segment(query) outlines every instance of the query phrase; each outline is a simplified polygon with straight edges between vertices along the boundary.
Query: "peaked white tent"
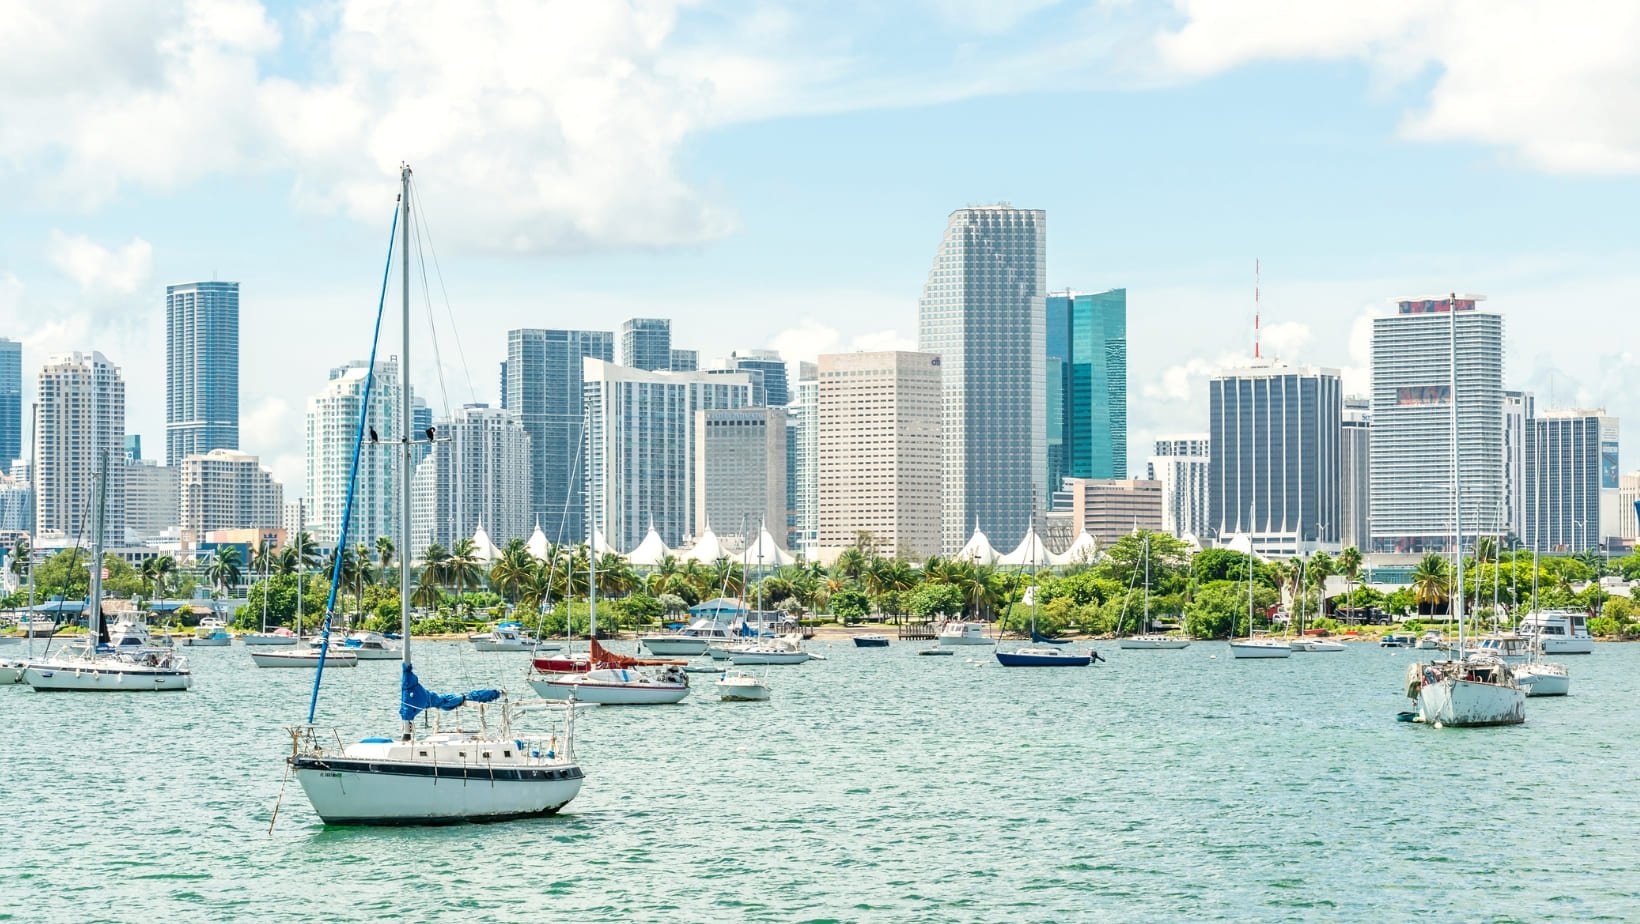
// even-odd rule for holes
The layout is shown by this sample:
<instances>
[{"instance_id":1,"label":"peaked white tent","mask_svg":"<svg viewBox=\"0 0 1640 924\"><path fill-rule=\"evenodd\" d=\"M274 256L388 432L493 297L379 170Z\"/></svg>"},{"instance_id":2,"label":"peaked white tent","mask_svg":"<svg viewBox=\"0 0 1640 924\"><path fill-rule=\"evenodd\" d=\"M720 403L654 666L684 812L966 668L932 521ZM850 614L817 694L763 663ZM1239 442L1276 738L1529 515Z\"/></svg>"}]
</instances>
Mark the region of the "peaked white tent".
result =
<instances>
[{"instance_id":1,"label":"peaked white tent","mask_svg":"<svg viewBox=\"0 0 1640 924\"><path fill-rule=\"evenodd\" d=\"M533 532L527 543L527 549L532 556L539 560L544 560L548 557L549 549L549 544L538 522Z\"/></svg>"},{"instance_id":2,"label":"peaked white tent","mask_svg":"<svg viewBox=\"0 0 1640 924\"><path fill-rule=\"evenodd\" d=\"M1246 533L1235 533L1222 543L1220 547L1246 555L1250 555L1256 560L1261 561L1265 559L1258 555L1252 551L1252 542L1251 535Z\"/></svg>"},{"instance_id":3,"label":"peaked white tent","mask_svg":"<svg viewBox=\"0 0 1640 924\"><path fill-rule=\"evenodd\" d=\"M697 539L693 546L682 554L681 558L686 561L691 560L700 562L704 564L710 564L727 555L722 544L712 528L707 527L703 534Z\"/></svg>"},{"instance_id":4,"label":"peaked white tent","mask_svg":"<svg viewBox=\"0 0 1640 924\"><path fill-rule=\"evenodd\" d=\"M1090 563L1096 558L1098 551L1098 546L1096 541L1084 528L1077 537L1065 551L1053 557L1053 564L1057 566L1066 566Z\"/></svg>"},{"instance_id":5,"label":"peaked white tent","mask_svg":"<svg viewBox=\"0 0 1640 924\"><path fill-rule=\"evenodd\" d=\"M620 555L620 553L608 543L602 531L594 530L593 537L592 547L600 557L607 555Z\"/></svg>"},{"instance_id":6,"label":"peaked white tent","mask_svg":"<svg viewBox=\"0 0 1640 924\"><path fill-rule=\"evenodd\" d=\"M753 565L774 566L783 566L795 563L795 558L779 546L765 526L758 538L743 554L743 560Z\"/></svg>"},{"instance_id":7,"label":"peaked white tent","mask_svg":"<svg viewBox=\"0 0 1640 924\"><path fill-rule=\"evenodd\" d=\"M998 559L998 564L1007 566L1030 567L1038 567L1052 564L1054 558L1036 533L1032 524L1017 548Z\"/></svg>"},{"instance_id":8,"label":"peaked white tent","mask_svg":"<svg viewBox=\"0 0 1640 924\"><path fill-rule=\"evenodd\" d=\"M478 561L486 563L494 561L500 557L501 552L493 543L483 525L479 524L472 538L476 556Z\"/></svg>"},{"instance_id":9,"label":"peaked white tent","mask_svg":"<svg viewBox=\"0 0 1640 924\"><path fill-rule=\"evenodd\" d=\"M954 560L963 560L972 562L979 565L991 565L996 563L998 554L989 542L988 538L980 529L976 519L974 533L962 549L954 556Z\"/></svg>"},{"instance_id":10,"label":"peaked white tent","mask_svg":"<svg viewBox=\"0 0 1640 924\"><path fill-rule=\"evenodd\" d=\"M630 563L640 567L657 567L665 557L672 554L672 550L663 541L652 524L644 539L627 556Z\"/></svg>"}]
</instances>

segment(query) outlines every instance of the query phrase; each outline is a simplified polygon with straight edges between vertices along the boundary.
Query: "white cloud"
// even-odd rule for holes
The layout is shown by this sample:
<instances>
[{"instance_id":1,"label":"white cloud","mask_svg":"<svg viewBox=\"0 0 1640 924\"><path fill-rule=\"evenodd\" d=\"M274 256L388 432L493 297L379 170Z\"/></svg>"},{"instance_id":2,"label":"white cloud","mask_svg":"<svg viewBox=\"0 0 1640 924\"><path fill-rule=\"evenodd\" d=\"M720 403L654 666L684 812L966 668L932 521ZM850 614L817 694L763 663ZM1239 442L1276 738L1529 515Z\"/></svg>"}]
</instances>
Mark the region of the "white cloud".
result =
<instances>
[{"instance_id":1,"label":"white cloud","mask_svg":"<svg viewBox=\"0 0 1640 924\"><path fill-rule=\"evenodd\" d=\"M1184 25L1157 35L1156 48L1163 67L1183 76L1200 77L1266 59L1361 59L1370 65L1381 82L1398 85L1431 71L1436 74L1426 103L1403 120L1401 134L1411 139L1475 141L1511 150L1531 166L1552 171L1629 172L1640 170L1640 77L1640 6L1628 0L1524 0L1505 4L1466 0L1396 0L1297 4L1276 0L1174 0Z\"/></svg>"},{"instance_id":2,"label":"white cloud","mask_svg":"<svg viewBox=\"0 0 1640 924\"><path fill-rule=\"evenodd\" d=\"M48 238L46 255L51 265L76 282L82 292L98 292L119 295L130 295L138 291L150 278L153 264L153 248L147 241L135 236L127 244L112 249L98 244L85 235L66 235L54 229Z\"/></svg>"}]
</instances>

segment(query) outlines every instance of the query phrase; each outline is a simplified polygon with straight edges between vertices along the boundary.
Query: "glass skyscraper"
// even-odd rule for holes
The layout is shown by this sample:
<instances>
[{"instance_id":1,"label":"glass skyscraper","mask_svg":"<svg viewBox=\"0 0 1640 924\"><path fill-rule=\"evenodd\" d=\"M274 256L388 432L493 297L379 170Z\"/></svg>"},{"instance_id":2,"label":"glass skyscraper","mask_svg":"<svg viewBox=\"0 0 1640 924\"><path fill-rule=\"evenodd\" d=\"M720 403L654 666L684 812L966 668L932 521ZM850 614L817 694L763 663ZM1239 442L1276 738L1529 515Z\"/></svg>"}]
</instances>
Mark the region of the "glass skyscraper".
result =
<instances>
[{"instance_id":1,"label":"glass skyscraper","mask_svg":"<svg viewBox=\"0 0 1640 924\"><path fill-rule=\"evenodd\" d=\"M769 350L733 351L727 362L728 368L738 372L755 372L760 374L761 388L757 402L773 407L784 407L791 403L786 363L777 352Z\"/></svg>"},{"instance_id":2,"label":"glass skyscraper","mask_svg":"<svg viewBox=\"0 0 1640 924\"><path fill-rule=\"evenodd\" d=\"M502 406L515 414L530 438L531 512L532 525L539 524L550 542L576 542L585 541L585 471L581 467L584 451L583 358L613 362L614 334L608 331L517 329L508 332L507 388Z\"/></svg>"},{"instance_id":3,"label":"glass skyscraper","mask_svg":"<svg viewBox=\"0 0 1640 924\"><path fill-rule=\"evenodd\" d=\"M1068 292L1050 295L1046 300L1047 396L1047 439L1050 485L1057 485L1061 477L1123 479L1127 477L1126 289L1116 289L1094 294Z\"/></svg>"},{"instance_id":4,"label":"glass skyscraper","mask_svg":"<svg viewBox=\"0 0 1640 924\"><path fill-rule=\"evenodd\" d=\"M1042 210L1016 209L1004 204L960 209L951 214L919 304L919 351L940 356L942 379L942 500L941 547L946 554L956 552L976 525L994 538L1024 536L1037 510L1045 509L1049 499L1046 414L1045 277L1046 217Z\"/></svg>"},{"instance_id":5,"label":"glass skyscraper","mask_svg":"<svg viewBox=\"0 0 1640 924\"><path fill-rule=\"evenodd\" d=\"M651 318L634 318L623 322L620 340L620 364L632 368L649 371L668 371L673 369L673 352L671 347L670 324L669 319Z\"/></svg>"},{"instance_id":6,"label":"glass skyscraper","mask_svg":"<svg viewBox=\"0 0 1640 924\"><path fill-rule=\"evenodd\" d=\"M239 445L239 284L235 282L200 282L166 287L166 465L176 466L183 457L221 448L237 449Z\"/></svg>"},{"instance_id":7,"label":"glass skyscraper","mask_svg":"<svg viewBox=\"0 0 1640 924\"><path fill-rule=\"evenodd\" d=\"M0 465L6 465L22 456L22 430L21 407L22 385L22 347L20 342L6 338L0 338Z\"/></svg>"}]
</instances>

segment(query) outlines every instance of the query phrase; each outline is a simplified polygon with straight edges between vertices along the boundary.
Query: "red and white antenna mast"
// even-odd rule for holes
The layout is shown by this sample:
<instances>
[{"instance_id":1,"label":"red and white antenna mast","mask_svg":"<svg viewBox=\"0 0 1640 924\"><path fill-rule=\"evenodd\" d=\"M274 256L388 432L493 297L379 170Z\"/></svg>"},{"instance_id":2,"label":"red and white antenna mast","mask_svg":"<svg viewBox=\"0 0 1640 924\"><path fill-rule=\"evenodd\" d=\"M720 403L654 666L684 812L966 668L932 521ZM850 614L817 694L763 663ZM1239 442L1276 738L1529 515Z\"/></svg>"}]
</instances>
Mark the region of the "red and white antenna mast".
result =
<instances>
[{"instance_id":1,"label":"red and white antenna mast","mask_svg":"<svg viewBox=\"0 0 1640 924\"><path fill-rule=\"evenodd\" d=\"M1255 312L1254 325L1255 329L1254 348L1254 358L1259 359L1261 354L1260 295L1260 260L1255 257Z\"/></svg>"}]
</instances>

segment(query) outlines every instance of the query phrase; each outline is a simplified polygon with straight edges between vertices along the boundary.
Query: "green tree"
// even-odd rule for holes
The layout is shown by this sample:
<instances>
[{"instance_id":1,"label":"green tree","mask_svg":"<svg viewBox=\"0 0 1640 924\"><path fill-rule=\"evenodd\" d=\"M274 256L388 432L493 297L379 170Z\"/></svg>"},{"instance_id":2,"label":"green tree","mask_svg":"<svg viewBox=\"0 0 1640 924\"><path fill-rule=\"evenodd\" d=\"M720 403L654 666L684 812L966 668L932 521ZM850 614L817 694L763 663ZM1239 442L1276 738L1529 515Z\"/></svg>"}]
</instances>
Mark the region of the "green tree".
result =
<instances>
[{"instance_id":1,"label":"green tree","mask_svg":"<svg viewBox=\"0 0 1640 924\"><path fill-rule=\"evenodd\" d=\"M1448 566L1444 557L1434 553L1424 555L1411 574L1411 586L1415 603L1419 606L1421 612L1430 613L1439 608L1444 609L1451 592Z\"/></svg>"},{"instance_id":2,"label":"green tree","mask_svg":"<svg viewBox=\"0 0 1640 924\"><path fill-rule=\"evenodd\" d=\"M850 585L831 596L831 612L846 625L864 617L869 613L869 600L864 591L858 587Z\"/></svg>"},{"instance_id":3,"label":"green tree","mask_svg":"<svg viewBox=\"0 0 1640 924\"><path fill-rule=\"evenodd\" d=\"M1186 629L1191 636L1199 638L1224 638L1233 634L1238 637L1247 635L1248 609L1247 589L1245 584L1231 581L1217 581L1198 588L1190 604L1185 607ZM1271 588L1256 585L1254 592L1254 608L1260 625L1264 623L1264 615L1277 601L1277 595Z\"/></svg>"}]
</instances>

